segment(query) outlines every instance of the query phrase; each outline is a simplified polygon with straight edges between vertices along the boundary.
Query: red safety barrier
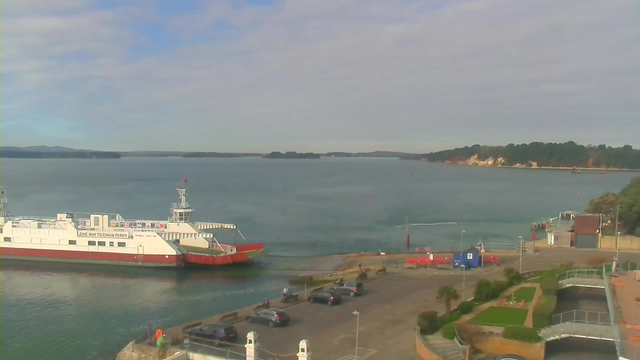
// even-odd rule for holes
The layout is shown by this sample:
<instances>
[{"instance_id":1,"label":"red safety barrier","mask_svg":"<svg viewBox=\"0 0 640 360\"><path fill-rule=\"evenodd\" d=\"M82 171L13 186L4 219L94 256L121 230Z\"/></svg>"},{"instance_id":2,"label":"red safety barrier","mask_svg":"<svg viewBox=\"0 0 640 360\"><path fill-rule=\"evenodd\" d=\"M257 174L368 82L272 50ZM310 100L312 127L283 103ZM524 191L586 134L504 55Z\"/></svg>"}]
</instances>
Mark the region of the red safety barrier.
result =
<instances>
[{"instance_id":1,"label":"red safety barrier","mask_svg":"<svg viewBox=\"0 0 640 360\"><path fill-rule=\"evenodd\" d=\"M447 264L451 263L451 258L449 257L440 257L436 258L432 258L434 259L426 258L411 258L405 259L405 263L408 264L413 264L421 266L432 266L440 264Z\"/></svg>"},{"instance_id":2,"label":"red safety barrier","mask_svg":"<svg viewBox=\"0 0 640 360\"><path fill-rule=\"evenodd\" d=\"M500 258L496 256L483 256L483 261L486 262L500 264Z\"/></svg>"}]
</instances>

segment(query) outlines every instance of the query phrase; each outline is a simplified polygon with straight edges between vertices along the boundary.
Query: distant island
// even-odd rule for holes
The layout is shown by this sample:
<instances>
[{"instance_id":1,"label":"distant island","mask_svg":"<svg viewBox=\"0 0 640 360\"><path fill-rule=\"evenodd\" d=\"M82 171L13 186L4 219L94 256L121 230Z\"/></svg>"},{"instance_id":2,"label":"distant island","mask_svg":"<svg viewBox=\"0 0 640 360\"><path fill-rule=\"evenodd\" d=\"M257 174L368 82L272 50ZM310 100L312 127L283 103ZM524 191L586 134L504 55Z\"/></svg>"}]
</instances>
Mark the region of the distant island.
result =
<instances>
[{"instance_id":1,"label":"distant island","mask_svg":"<svg viewBox=\"0 0 640 360\"><path fill-rule=\"evenodd\" d=\"M16 147L7 146L3 147L0 147L0 158L38 159L118 159L122 156L118 152L85 150L81 149L75 149L56 146L54 147L42 146Z\"/></svg>"},{"instance_id":2,"label":"distant island","mask_svg":"<svg viewBox=\"0 0 640 360\"><path fill-rule=\"evenodd\" d=\"M321 156L327 157L368 157L391 158L401 158L409 156L415 154L401 152L389 151L375 151L371 152L359 152L355 153L347 152L329 152Z\"/></svg>"},{"instance_id":3,"label":"distant island","mask_svg":"<svg viewBox=\"0 0 640 360\"><path fill-rule=\"evenodd\" d=\"M190 152L188 153L184 153L181 157L188 158L228 158L249 157L259 157L264 154L252 153L230 153L208 152Z\"/></svg>"},{"instance_id":4,"label":"distant island","mask_svg":"<svg viewBox=\"0 0 640 360\"><path fill-rule=\"evenodd\" d=\"M263 158L268 159L320 159L321 155L313 153L300 153L289 151L284 153L278 152L272 152L269 154L263 156Z\"/></svg>"},{"instance_id":5,"label":"distant island","mask_svg":"<svg viewBox=\"0 0 640 360\"><path fill-rule=\"evenodd\" d=\"M512 167L531 168L563 168L615 170L640 170L640 150L634 149L629 145L616 148L604 145L579 145L572 141L564 143L551 143L533 142L529 144L509 144L505 146L490 146L476 145L423 154L405 156L401 159L414 160L424 160L437 163L472 165L479 166Z\"/></svg>"}]
</instances>

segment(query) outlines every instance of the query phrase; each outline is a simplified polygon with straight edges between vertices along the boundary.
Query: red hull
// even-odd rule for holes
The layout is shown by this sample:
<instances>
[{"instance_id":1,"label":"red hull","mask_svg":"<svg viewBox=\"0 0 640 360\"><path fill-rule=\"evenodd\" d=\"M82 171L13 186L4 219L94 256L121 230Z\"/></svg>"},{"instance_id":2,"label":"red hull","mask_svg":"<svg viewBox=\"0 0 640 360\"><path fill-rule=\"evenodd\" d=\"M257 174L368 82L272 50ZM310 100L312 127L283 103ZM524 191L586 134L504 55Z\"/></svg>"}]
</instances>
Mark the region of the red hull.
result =
<instances>
[{"instance_id":1,"label":"red hull","mask_svg":"<svg viewBox=\"0 0 640 360\"><path fill-rule=\"evenodd\" d=\"M162 266L172 266L176 267L184 265L184 260L182 255L147 255L127 254L103 252L70 251L62 250L27 249L21 248L8 248L2 247L0 250L0 255L7 258L12 258L30 260L45 260L94 263L92 262L105 263L113 263L131 265Z\"/></svg>"}]
</instances>

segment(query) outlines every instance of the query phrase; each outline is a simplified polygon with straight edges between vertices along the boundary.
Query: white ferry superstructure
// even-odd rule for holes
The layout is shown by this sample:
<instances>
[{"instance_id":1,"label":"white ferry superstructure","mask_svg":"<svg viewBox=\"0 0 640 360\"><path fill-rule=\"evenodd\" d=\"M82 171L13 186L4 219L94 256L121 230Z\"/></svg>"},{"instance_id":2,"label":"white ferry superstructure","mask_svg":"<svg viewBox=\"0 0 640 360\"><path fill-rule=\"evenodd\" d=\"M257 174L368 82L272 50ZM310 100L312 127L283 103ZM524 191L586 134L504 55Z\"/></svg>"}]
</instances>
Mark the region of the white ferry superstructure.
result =
<instances>
[{"instance_id":1,"label":"white ferry superstructure","mask_svg":"<svg viewBox=\"0 0 640 360\"><path fill-rule=\"evenodd\" d=\"M87 213L58 213L55 218L17 217L9 214L6 188L2 187L0 201L0 257L4 259L13 259L146 266L161 266L178 267L191 264L215 266L246 262L264 254L264 243L248 243L235 224L192 221L193 210L186 201L186 189L177 187L180 203L172 204L170 217L167 221L149 220L128 220L117 214ZM227 244L218 242L213 232L218 229L235 231L243 240L244 244Z\"/></svg>"}]
</instances>

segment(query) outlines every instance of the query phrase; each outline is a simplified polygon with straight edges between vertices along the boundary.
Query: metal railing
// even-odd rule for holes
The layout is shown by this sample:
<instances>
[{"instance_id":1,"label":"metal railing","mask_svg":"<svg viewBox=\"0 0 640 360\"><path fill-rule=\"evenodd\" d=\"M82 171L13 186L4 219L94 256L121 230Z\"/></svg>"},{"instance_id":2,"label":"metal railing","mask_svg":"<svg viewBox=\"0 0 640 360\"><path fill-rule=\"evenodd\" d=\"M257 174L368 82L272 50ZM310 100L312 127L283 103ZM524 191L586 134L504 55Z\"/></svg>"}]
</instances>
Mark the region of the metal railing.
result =
<instances>
[{"instance_id":1,"label":"metal railing","mask_svg":"<svg viewBox=\"0 0 640 360\"><path fill-rule=\"evenodd\" d=\"M246 354L231 350L231 348L227 346L223 347L217 347L197 342L192 341L185 341L184 346L185 350L190 353L197 353L207 355L211 355L225 359L234 360L246 360L247 358ZM254 360L265 360L267 359L255 357Z\"/></svg>"},{"instance_id":2,"label":"metal railing","mask_svg":"<svg viewBox=\"0 0 640 360\"><path fill-rule=\"evenodd\" d=\"M578 278L579 279L603 279L603 275L604 269L573 269L558 274L557 277L559 281Z\"/></svg>"},{"instance_id":3,"label":"metal railing","mask_svg":"<svg viewBox=\"0 0 640 360\"><path fill-rule=\"evenodd\" d=\"M606 325L611 326L611 318L609 313L601 312L578 310L573 310L553 315L551 320L551 324L554 325L568 322L588 324L601 325Z\"/></svg>"},{"instance_id":4,"label":"metal railing","mask_svg":"<svg viewBox=\"0 0 640 360\"><path fill-rule=\"evenodd\" d=\"M541 335L544 340L549 341L569 337L577 337L594 339L615 341L612 336L611 325L600 325L593 323L588 324L575 322L566 322L564 323L558 324L545 328L541 331Z\"/></svg>"}]
</instances>

